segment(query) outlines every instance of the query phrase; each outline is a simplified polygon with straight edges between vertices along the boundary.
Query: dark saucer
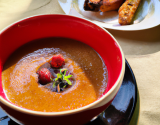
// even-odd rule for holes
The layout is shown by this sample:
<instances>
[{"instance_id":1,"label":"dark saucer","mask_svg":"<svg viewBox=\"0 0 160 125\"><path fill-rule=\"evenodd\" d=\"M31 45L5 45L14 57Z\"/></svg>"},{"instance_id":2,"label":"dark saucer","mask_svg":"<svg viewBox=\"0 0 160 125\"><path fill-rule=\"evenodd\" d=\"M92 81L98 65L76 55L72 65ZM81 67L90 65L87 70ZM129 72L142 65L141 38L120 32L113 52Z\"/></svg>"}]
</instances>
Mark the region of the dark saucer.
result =
<instances>
[{"instance_id":1,"label":"dark saucer","mask_svg":"<svg viewBox=\"0 0 160 125\"><path fill-rule=\"evenodd\" d=\"M129 125L136 125L138 121L139 113L139 97L138 90L135 78L132 70L129 64L126 59L126 65L125 74L122 85L121 85L120 89L115 98L109 107L103 112L94 120L84 125ZM0 109L0 125L19 125L13 121Z\"/></svg>"}]
</instances>

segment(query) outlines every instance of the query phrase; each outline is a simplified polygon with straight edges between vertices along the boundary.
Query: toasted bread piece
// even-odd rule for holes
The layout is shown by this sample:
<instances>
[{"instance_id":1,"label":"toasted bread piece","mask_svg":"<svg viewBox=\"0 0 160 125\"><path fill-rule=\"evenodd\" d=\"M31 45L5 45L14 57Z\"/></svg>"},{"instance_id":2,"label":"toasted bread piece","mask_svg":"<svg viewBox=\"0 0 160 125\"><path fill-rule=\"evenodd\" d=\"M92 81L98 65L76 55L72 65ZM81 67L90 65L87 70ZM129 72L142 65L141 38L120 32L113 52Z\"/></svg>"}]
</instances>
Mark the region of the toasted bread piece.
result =
<instances>
[{"instance_id":1,"label":"toasted bread piece","mask_svg":"<svg viewBox=\"0 0 160 125\"><path fill-rule=\"evenodd\" d=\"M133 22L133 18L137 9L139 5L141 0L126 0L120 8L118 12L119 14L119 20L118 18L119 24L124 25L128 25L132 23Z\"/></svg>"},{"instance_id":2,"label":"toasted bread piece","mask_svg":"<svg viewBox=\"0 0 160 125\"><path fill-rule=\"evenodd\" d=\"M123 4L124 0L103 0L101 7L100 5L100 10L103 12L111 11L116 10L118 10L122 4Z\"/></svg>"}]
</instances>

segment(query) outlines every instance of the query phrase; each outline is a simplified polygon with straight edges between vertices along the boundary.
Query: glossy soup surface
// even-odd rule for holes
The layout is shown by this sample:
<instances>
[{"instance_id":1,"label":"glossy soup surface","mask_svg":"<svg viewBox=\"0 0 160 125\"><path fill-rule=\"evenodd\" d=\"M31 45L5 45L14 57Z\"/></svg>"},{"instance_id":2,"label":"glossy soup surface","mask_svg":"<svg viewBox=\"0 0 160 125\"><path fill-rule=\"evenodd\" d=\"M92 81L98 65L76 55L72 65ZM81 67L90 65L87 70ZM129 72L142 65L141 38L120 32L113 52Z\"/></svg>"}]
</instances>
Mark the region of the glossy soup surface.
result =
<instances>
[{"instance_id":1,"label":"glossy soup surface","mask_svg":"<svg viewBox=\"0 0 160 125\"><path fill-rule=\"evenodd\" d=\"M64 38L46 38L33 41L24 45L15 51L9 58L6 62L3 68L2 77L2 81L4 90L7 97L11 102L21 107L36 111L49 112L56 112L69 110L76 109L83 106L87 105L95 101L102 95L105 90L107 86L107 69L102 60L100 56L96 53L94 49L83 43L79 42L75 40ZM38 84L38 76L36 72L38 68L46 62L50 60L54 54L59 54L63 55L66 61L65 65L73 74L76 80L75 85L66 91L59 93L50 91L42 85Z\"/></svg>"}]
</instances>

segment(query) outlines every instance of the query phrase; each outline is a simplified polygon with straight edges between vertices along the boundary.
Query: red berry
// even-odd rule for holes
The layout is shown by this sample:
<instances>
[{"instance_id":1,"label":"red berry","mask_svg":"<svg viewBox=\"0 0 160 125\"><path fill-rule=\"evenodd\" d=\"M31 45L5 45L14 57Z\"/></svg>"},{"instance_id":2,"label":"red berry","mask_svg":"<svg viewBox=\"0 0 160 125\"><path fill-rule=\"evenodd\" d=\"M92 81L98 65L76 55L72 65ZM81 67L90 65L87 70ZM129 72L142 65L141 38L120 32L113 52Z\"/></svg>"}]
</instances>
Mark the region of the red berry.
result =
<instances>
[{"instance_id":1,"label":"red berry","mask_svg":"<svg viewBox=\"0 0 160 125\"><path fill-rule=\"evenodd\" d=\"M46 84L50 82L51 82L52 75L50 71L46 68L43 68L41 69L37 72L39 76L38 75L39 81L41 84Z\"/></svg>"},{"instance_id":2,"label":"red berry","mask_svg":"<svg viewBox=\"0 0 160 125\"><path fill-rule=\"evenodd\" d=\"M65 59L60 55L54 55L52 58L51 62L51 66L55 68L59 68L63 66L64 64L65 66Z\"/></svg>"}]
</instances>

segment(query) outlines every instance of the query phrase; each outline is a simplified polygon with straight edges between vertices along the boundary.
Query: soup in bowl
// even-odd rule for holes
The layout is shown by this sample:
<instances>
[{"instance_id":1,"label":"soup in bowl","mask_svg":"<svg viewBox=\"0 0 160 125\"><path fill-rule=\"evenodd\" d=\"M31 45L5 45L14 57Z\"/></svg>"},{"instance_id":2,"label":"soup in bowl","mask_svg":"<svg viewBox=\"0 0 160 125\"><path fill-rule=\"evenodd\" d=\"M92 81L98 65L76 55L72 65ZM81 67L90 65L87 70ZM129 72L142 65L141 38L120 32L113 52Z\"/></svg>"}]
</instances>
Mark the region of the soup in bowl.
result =
<instances>
[{"instance_id":1,"label":"soup in bowl","mask_svg":"<svg viewBox=\"0 0 160 125\"><path fill-rule=\"evenodd\" d=\"M120 46L113 36L106 30L87 20L71 16L63 15L38 15L21 20L9 26L0 32L0 40L1 44L0 55L1 53L0 62L1 75L0 88L0 106L12 119L19 123L31 125L34 124L52 124L50 123L59 124L77 124L81 125L84 124L99 114L108 107L116 95L121 85L123 79L125 68L125 61L123 53Z\"/></svg>"}]
</instances>

